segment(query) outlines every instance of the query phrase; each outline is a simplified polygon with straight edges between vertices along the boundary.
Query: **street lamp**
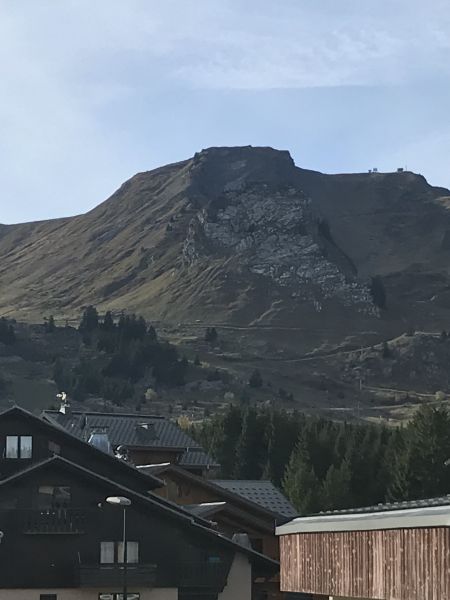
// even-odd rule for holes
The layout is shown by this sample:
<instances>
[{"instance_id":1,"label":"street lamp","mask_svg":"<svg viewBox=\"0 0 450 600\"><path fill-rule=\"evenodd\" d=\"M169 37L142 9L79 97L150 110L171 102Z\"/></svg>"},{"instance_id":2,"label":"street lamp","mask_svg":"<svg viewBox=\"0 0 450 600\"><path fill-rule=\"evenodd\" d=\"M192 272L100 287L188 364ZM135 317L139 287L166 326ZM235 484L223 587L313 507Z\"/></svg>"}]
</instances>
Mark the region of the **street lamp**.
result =
<instances>
[{"instance_id":1,"label":"street lamp","mask_svg":"<svg viewBox=\"0 0 450 600\"><path fill-rule=\"evenodd\" d=\"M126 526L126 509L131 505L131 501L129 498L121 496L111 496L106 498L106 502L111 505L123 508L123 600L127 600L127 558L128 560L127 551Z\"/></svg>"}]
</instances>

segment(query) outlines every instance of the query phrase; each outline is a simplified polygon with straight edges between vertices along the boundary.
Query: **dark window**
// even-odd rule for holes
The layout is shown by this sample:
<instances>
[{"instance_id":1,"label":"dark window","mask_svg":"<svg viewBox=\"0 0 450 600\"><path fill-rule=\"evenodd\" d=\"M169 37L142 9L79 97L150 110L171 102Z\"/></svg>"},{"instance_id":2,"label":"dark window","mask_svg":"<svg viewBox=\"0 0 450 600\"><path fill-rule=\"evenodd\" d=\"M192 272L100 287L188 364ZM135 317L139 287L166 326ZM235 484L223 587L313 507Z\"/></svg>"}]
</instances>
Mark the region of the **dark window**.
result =
<instances>
[{"instance_id":1,"label":"dark window","mask_svg":"<svg viewBox=\"0 0 450 600\"><path fill-rule=\"evenodd\" d=\"M71 495L70 487L66 486L39 486L38 493L38 508L43 509L65 508L70 505Z\"/></svg>"},{"instance_id":2,"label":"dark window","mask_svg":"<svg viewBox=\"0 0 450 600\"><path fill-rule=\"evenodd\" d=\"M6 436L6 440L5 457L13 459L28 459L32 458L32 436L20 436L12 435L10 436Z\"/></svg>"},{"instance_id":3,"label":"dark window","mask_svg":"<svg viewBox=\"0 0 450 600\"><path fill-rule=\"evenodd\" d=\"M59 455L61 450L60 446L56 443L52 441L49 441L48 443L48 447L49 451L53 454L57 454Z\"/></svg>"},{"instance_id":4,"label":"dark window","mask_svg":"<svg viewBox=\"0 0 450 600\"><path fill-rule=\"evenodd\" d=\"M40 600L57 600L57 594L40 594Z\"/></svg>"}]
</instances>

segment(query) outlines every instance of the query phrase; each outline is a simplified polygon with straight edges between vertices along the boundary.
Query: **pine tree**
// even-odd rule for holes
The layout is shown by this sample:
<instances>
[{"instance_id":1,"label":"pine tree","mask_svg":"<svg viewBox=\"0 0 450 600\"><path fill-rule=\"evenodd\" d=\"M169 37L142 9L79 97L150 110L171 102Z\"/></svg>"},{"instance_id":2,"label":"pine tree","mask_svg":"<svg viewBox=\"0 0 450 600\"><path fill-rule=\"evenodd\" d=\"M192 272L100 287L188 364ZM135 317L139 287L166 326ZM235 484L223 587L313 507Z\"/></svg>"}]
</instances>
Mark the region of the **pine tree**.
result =
<instances>
[{"instance_id":1,"label":"pine tree","mask_svg":"<svg viewBox=\"0 0 450 600\"><path fill-rule=\"evenodd\" d=\"M254 408L248 408L244 414L241 434L237 445L236 454L236 462L234 472L235 477L243 479L259 479L262 474L263 462L261 453L264 442L263 432L259 426L257 413Z\"/></svg>"},{"instance_id":2,"label":"pine tree","mask_svg":"<svg viewBox=\"0 0 450 600\"><path fill-rule=\"evenodd\" d=\"M321 508L325 510L332 510L348 508L352 505L351 488L351 474L349 460L344 460L339 467L331 465L322 486L321 493Z\"/></svg>"},{"instance_id":3,"label":"pine tree","mask_svg":"<svg viewBox=\"0 0 450 600\"><path fill-rule=\"evenodd\" d=\"M104 317L101 327L103 331L110 332L114 331L115 327L115 325L113 317L111 311L107 311Z\"/></svg>"},{"instance_id":4,"label":"pine tree","mask_svg":"<svg viewBox=\"0 0 450 600\"><path fill-rule=\"evenodd\" d=\"M259 370L255 369L249 379L249 386L253 388L261 388L263 384L263 382L261 374Z\"/></svg>"},{"instance_id":5,"label":"pine tree","mask_svg":"<svg viewBox=\"0 0 450 600\"><path fill-rule=\"evenodd\" d=\"M372 298L374 304L381 309L386 309L386 291L382 280L380 276L376 276L371 278L370 291Z\"/></svg>"},{"instance_id":6,"label":"pine tree","mask_svg":"<svg viewBox=\"0 0 450 600\"><path fill-rule=\"evenodd\" d=\"M283 489L287 496L300 513L300 514L305 515L317 512L319 508L319 493L320 485L311 463L311 459L304 439L300 439L290 458L283 481Z\"/></svg>"},{"instance_id":7,"label":"pine tree","mask_svg":"<svg viewBox=\"0 0 450 600\"><path fill-rule=\"evenodd\" d=\"M54 318L52 315L48 318L44 318L44 328L45 332L50 334L54 332L56 329L55 320L54 322Z\"/></svg>"},{"instance_id":8,"label":"pine tree","mask_svg":"<svg viewBox=\"0 0 450 600\"><path fill-rule=\"evenodd\" d=\"M99 318L97 310L94 306L90 305L84 310L79 326L79 331L83 333L90 333L98 329L99 323Z\"/></svg>"},{"instance_id":9,"label":"pine tree","mask_svg":"<svg viewBox=\"0 0 450 600\"><path fill-rule=\"evenodd\" d=\"M407 432L409 443L410 493L413 498L420 498L436 496L447 494L450 490L450 469L446 464L450 456L450 412L444 407L434 408L428 405L424 405L417 411L408 428Z\"/></svg>"}]
</instances>

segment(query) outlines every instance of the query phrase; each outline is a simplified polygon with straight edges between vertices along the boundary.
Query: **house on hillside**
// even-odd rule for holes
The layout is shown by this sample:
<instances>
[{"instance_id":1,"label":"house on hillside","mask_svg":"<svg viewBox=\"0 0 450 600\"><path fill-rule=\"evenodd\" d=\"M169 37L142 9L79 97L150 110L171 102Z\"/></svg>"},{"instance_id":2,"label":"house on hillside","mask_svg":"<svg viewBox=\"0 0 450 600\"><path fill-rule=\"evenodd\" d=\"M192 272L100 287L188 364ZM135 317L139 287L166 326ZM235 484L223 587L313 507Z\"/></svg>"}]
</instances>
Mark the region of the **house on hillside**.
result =
<instances>
[{"instance_id":1,"label":"house on hillside","mask_svg":"<svg viewBox=\"0 0 450 600\"><path fill-rule=\"evenodd\" d=\"M450 495L442 498L375 506L363 509L320 514L316 516L296 518L276 529L280 540L281 568L281 589L287 592L309 594L311 598L329 599L414 600L450 600Z\"/></svg>"},{"instance_id":2,"label":"house on hillside","mask_svg":"<svg viewBox=\"0 0 450 600\"><path fill-rule=\"evenodd\" d=\"M277 561L279 560L279 544L275 534L275 527L293 518L298 513L279 490L269 481L210 480L199 477L175 465L163 464L138 467L139 470L163 480L165 485L154 492L169 500L183 506L189 512L213 523L219 531L231 539L236 536L245 536L249 541L253 549ZM263 598L269 600L283 597L280 593L278 573L272 580L258 583L255 590Z\"/></svg>"},{"instance_id":3,"label":"house on hillside","mask_svg":"<svg viewBox=\"0 0 450 600\"><path fill-rule=\"evenodd\" d=\"M200 445L176 424L168 419L163 417L140 414L88 412L78 411L72 411L69 404L63 403L60 410L47 410L42 413L42 417L46 420L62 427L75 436L85 441L89 441L93 435L100 433L107 437L114 451L120 450L127 452L129 461L137 465L168 462L176 464L193 473L203 475L218 468L216 461L205 452Z\"/></svg>"},{"instance_id":4,"label":"house on hillside","mask_svg":"<svg viewBox=\"0 0 450 600\"><path fill-rule=\"evenodd\" d=\"M218 533L208 520L193 514L153 492L163 484L160 478L145 472L82 440L62 428L15 406L0 415L0 598L10 600L123 600L122 596L125 556L128 585L127 600L250 600L255 583L272 578L278 572L278 563L246 546ZM126 510L127 544L123 544L123 510L105 500L119 495L131 503Z\"/></svg>"}]
</instances>

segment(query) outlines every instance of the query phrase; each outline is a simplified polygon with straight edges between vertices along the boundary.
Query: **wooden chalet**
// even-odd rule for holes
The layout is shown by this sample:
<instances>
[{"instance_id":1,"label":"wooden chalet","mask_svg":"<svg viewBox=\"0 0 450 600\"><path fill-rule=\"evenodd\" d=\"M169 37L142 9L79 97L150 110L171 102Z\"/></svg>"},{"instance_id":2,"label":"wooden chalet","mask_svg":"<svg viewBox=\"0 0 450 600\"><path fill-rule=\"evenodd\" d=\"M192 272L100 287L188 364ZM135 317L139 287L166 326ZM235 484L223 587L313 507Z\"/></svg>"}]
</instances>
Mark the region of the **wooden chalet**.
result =
<instances>
[{"instance_id":1,"label":"wooden chalet","mask_svg":"<svg viewBox=\"0 0 450 600\"><path fill-rule=\"evenodd\" d=\"M176 424L170 420L162 417L137 413L111 413L72 411L70 404L64 402L58 411L47 410L41 414L44 419L65 429L73 435L84 441L89 441L92 436L100 433L107 436L113 450L126 451L129 461L137 465L168 462L176 464L193 473L203 475L218 468L216 461L206 453L200 445Z\"/></svg>"},{"instance_id":2,"label":"wooden chalet","mask_svg":"<svg viewBox=\"0 0 450 600\"><path fill-rule=\"evenodd\" d=\"M155 494L154 490L163 484L159 478L139 470L54 425L15 406L0 415L0 600L121 600L123 570L122 511L106 502L108 496L124 496L132 502L127 510L128 600L250 600L255 582L273 577L279 568L276 562L220 534L212 528L210 522Z\"/></svg>"},{"instance_id":3,"label":"wooden chalet","mask_svg":"<svg viewBox=\"0 0 450 600\"><path fill-rule=\"evenodd\" d=\"M140 467L138 469L162 479L165 485L154 492L169 500L184 506L190 513L208 520L222 533L230 538L237 536L246 536L253 549L277 561L279 560L279 544L275 532L276 525L285 522L298 513L283 495L270 481L212 480L201 478L174 465L165 464ZM262 581L256 587L255 596L270 600L284 597L280 592L278 573L271 581Z\"/></svg>"},{"instance_id":4,"label":"wooden chalet","mask_svg":"<svg viewBox=\"0 0 450 600\"><path fill-rule=\"evenodd\" d=\"M392 600L450 600L450 495L442 498L377 506L353 511L344 511L308 517L297 518L277 528L277 534L280 538L281 568L281 589L287 592L308 594L312 598Z\"/></svg>"}]
</instances>

